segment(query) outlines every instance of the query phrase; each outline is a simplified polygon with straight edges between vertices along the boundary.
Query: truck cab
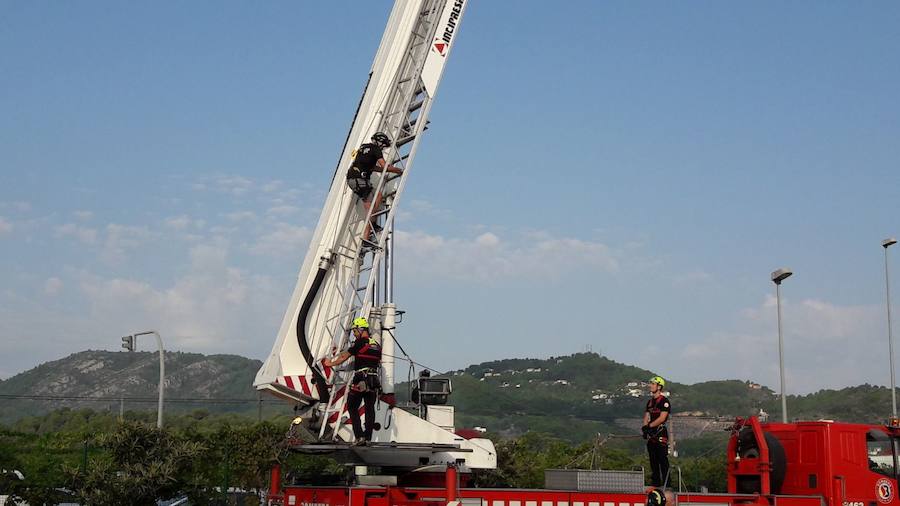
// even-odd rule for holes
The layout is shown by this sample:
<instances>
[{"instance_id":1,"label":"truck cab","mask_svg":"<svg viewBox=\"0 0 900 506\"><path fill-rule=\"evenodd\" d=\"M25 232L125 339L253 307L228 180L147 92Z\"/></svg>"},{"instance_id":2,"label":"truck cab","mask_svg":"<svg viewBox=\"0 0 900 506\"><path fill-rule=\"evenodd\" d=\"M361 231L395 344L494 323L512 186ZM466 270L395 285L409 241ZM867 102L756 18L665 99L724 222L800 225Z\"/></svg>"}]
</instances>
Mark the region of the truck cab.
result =
<instances>
[{"instance_id":1,"label":"truck cab","mask_svg":"<svg viewBox=\"0 0 900 506\"><path fill-rule=\"evenodd\" d=\"M733 436L729 449L729 493L750 492L747 488L758 485L760 494L796 496L817 496L823 498L825 506L900 506L898 498L898 442L900 431L897 427L842 423L825 420L805 422L760 424L754 418ZM767 480L768 490L763 490ZM745 473L754 469L758 472Z\"/></svg>"}]
</instances>

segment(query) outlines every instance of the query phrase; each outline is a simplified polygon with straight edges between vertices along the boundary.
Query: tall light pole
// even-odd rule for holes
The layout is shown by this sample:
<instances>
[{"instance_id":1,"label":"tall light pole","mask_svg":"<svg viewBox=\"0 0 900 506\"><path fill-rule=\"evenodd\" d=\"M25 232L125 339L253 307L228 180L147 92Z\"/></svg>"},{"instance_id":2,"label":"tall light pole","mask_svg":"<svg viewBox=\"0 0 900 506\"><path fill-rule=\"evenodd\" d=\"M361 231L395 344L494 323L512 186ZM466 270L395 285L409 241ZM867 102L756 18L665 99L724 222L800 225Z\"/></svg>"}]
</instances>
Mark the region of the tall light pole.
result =
<instances>
[{"instance_id":1,"label":"tall light pole","mask_svg":"<svg viewBox=\"0 0 900 506\"><path fill-rule=\"evenodd\" d=\"M791 270L786 268L782 268L772 272L771 277L776 286L777 319L778 331L779 365L780 369L781 404L782 404L782 419L783 423L788 423L787 411L785 381L785 377L783 353L782 313L780 295L780 287L782 282L793 274Z\"/></svg>"},{"instance_id":2,"label":"tall light pole","mask_svg":"<svg viewBox=\"0 0 900 506\"><path fill-rule=\"evenodd\" d=\"M153 334L156 338L159 350L159 366L158 403L158 408L157 427L161 429L163 425L164 386L165 377L164 350L163 343L160 334L154 330L150 330L123 337L123 347L129 348L125 345L130 343L130 351L133 351L136 346L136 338L140 336Z\"/></svg>"},{"instance_id":3,"label":"tall light pole","mask_svg":"<svg viewBox=\"0 0 900 506\"><path fill-rule=\"evenodd\" d=\"M884 250L885 266L886 297L887 319L889 347L890 369L890 382L892 405L892 418L897 419L897 409L895 379L894 357L891 318L891 303L889 279L888 259L888 255L887 251L890 246L897 243L896 238L889 238L882 241L882 246Z\"/></svg>"}]
</instances>

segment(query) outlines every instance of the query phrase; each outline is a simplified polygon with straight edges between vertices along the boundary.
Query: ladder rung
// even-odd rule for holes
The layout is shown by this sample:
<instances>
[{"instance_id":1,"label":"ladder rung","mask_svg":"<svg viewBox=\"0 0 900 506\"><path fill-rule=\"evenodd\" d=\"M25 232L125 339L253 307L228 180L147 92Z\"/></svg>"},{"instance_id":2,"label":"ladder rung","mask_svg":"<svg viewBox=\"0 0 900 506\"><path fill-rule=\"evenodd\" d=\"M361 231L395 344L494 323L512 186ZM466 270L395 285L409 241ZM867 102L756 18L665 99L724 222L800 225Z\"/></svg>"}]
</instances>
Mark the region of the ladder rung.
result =
<instances>
[{"instance_id":1,"label":"ladder rung","mask_svg":"<svg viewBox=\"0 0 900 506\"><path fill-rule=\"evenodd\" d=\"M410 136L403 138L399 139L395 144L398 148L414 140L417 137L414 135L410 135Z\"/></svg>"},{"instance_id":2,"label":"ladder rung","mask_svg":"<svg viewBox=\"0 0 900 506\"><path fill-rule=\"evenodd\" d=\"M363 246L364 248L368 247L373 250L378 250L383 249L377 244L372 242L366 239L364 239L363 241L362 239Z\"/></svg>"},{"instance_id":3,"label":"ladder rung","mask_svg":"<svg viewBox=\"0 0 900 506\"><path fill-rule=\"evenodd\" d=\"M394 161L390 163L393 165L395 165L404 161L408 159L409 155L409 153L406 154L399 158L394 160Z\"/></svg>"},{"instance_id":4,"label":"ladder rung","mask_svg":"<svg viewBox=\"0 0 900 506\"><path fill-rule=\"evenodd\" d=\"M408 111L411 113L421 108L424 103L425 99L423 98L422 98L413 103L408 107Z\"/></svg>"}]
</instances>

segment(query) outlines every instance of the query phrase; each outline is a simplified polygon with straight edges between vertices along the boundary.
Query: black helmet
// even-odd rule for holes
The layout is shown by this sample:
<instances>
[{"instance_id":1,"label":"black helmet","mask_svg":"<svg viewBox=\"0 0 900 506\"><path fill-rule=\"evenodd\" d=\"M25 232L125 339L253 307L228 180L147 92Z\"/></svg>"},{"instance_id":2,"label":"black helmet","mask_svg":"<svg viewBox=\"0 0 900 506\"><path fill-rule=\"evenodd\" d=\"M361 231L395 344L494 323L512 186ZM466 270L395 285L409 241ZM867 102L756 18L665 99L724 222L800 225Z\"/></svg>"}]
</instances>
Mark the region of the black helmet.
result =
<instances>
[{"instance_id":1,"label":"black helmet","mask_svg":"<svg viewBox=\"0 0 900 506\"><path fill-rule=\"evenodd\" d=\"M666 506L667 501L664 489L656 488L648 493L646 502L646 506Z\"/></svg>"},{"instance_id":2,"label":"black helmet","mask_svg":"<svg viewBox=\"0 0 900 506\"><path fill-rule=\"evenodd\" d=\"M391 146L392 142L386 134L382 132L377 132L371 136L371 140L382 147L386 148Z\"/></svg>"}]
</instances>

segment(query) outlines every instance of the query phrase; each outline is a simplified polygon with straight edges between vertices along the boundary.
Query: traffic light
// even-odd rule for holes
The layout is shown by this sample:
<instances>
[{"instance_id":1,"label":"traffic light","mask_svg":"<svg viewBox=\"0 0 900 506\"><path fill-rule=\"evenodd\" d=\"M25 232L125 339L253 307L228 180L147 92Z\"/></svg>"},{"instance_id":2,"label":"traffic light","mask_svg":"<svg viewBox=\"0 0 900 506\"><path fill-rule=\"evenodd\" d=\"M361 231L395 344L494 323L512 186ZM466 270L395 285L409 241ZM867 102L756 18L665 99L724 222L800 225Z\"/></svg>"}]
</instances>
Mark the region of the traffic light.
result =
<instances>
[{"instance_id":1,"label":"traffic light","mask_svg":"<svg viewBox=\"0 0 900 506\"><path fill-rule=\"evenodd\" d=\"M135 336L130 335L120 338L123 342L121 346L129 351L133 352L135 348Z\"/></svg>"}]
</instances>

